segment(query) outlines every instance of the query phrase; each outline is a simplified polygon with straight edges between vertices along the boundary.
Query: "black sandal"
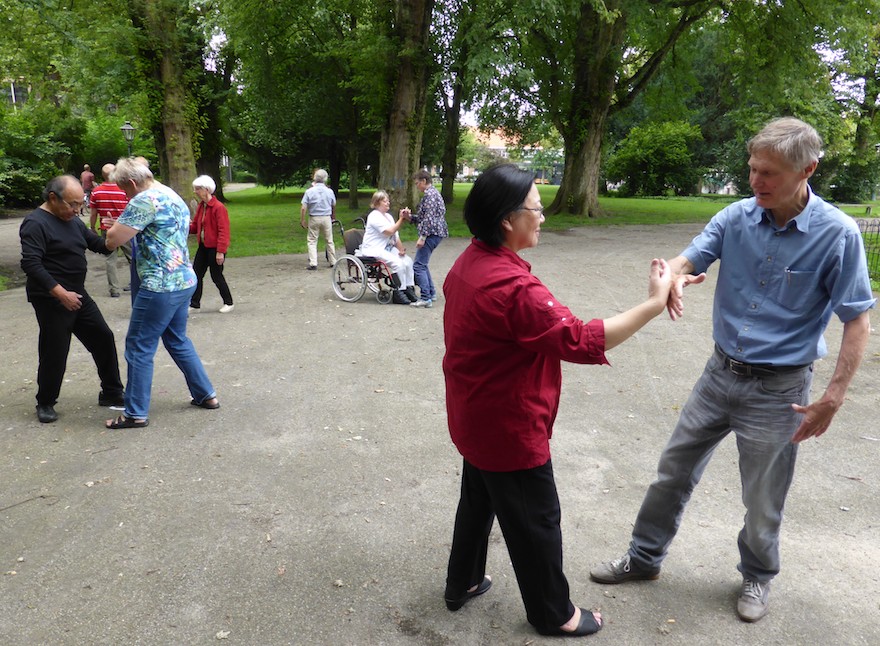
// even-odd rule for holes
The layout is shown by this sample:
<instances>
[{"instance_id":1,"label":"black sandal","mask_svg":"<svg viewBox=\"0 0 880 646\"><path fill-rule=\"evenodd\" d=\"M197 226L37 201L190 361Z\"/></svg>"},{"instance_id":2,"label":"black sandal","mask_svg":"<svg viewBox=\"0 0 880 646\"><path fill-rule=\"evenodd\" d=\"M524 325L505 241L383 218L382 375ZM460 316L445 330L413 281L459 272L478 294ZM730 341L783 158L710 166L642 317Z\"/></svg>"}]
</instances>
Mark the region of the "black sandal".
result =
<instances>
[{"instance_id":1,"label":"black sandal","mask_svg":"<svg viewBox=\"0 0 880 646\"><path fill-rule=\"evenodd\" d=\"M140 421L120 415L113 420L108 420L105 425L107 429L121 429L144 428L148 426L150 420L146 419Z\"/></svg>"},{"instance_id":2,"label":"black sandal","mask_svg":"<svg viewBox=\"0 0 880 646\"><path fill-rule=\"evenodd\" d=\"M545 636L570 636L574 637L590 635L598 632L603 626L603 622L601 619L597 621L594 616L592 611L581 608L581 617L577 626L573 631L563 631L561 627L547 628L541 628L535 627L538 633Z\"/></svg>"},{"instance_id":3,"label":"black sandal","mask_svg":"<svg viewBox=\"0 0 880 646\"><path fill-rule=\"evenodd\" d=\"M220 408L220 404L216 397L212 397L200 403L193 399L190 401L191 405L199 407L206 409L212 410ZM214 403L209 403L214 399Z\"/></svg>"}]
</instances>

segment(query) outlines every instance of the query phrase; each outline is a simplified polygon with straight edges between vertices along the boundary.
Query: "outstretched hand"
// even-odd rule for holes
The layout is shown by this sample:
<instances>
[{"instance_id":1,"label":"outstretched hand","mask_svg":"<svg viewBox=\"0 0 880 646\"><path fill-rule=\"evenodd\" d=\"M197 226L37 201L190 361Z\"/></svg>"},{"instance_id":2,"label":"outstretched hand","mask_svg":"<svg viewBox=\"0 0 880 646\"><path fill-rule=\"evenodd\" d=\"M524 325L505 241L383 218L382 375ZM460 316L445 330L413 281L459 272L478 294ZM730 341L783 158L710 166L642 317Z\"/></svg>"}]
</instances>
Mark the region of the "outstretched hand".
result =
<instances>
[{"instance_id":1,"label":"outstretched hand","mask_svg":"<svg viewBox=\"0 0 880 646\"><path fill-rule=\"evenodd\" d=\"M674 321L683 316L683 291L685 286L702 283L706 278L706 273L701 273L697 275L679 274L672 277L672 287L669 292L669 297L667 303L667 310L671 319Z\"/></svg>"},{"instance_id":2,"label":"outstretched hand","mask_svg":"<svg viewBox=\"0 0 880 646\"><path fill-rule=\"evenodd\" d=\"M668 263L665 259L660 259L654 258L651 263L649 275L648 295L650 299L656 299L667 303L672 285L673 274Z\"/></svg>"}]
</instances>

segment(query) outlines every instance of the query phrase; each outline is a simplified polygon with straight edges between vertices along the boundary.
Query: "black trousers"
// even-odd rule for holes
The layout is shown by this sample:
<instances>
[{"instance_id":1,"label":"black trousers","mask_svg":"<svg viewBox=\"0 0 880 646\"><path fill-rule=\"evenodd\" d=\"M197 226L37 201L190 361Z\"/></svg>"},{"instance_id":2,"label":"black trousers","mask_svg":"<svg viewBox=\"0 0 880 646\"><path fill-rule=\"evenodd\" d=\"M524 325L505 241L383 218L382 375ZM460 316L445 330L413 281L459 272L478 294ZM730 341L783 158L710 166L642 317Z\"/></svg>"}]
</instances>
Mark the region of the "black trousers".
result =
<instances>
[{"instance_id":1,"label":"black trousers","mask_svg":"<svg viewBox=\"0 0 880 646\"><path fill-rule=\"evenodd\" d=\"M465 460L463 464L461 495L456 516L446 587L446 598L459 598L469 588L481 582L485 574L489 535L496 515L507 546L530 624L542 628L557 628L567 622L575 612L569 597L569 586L562 568L561 514L551 461L537 468L510 472L492 472L480 470Z\"/></svg>"},{"instance_id":2,"label":"black trousers","mask_svg":"<svg viewBox=\"0 0 880 646\"><path fill-rule=\"evenodd\" d=\"M37 374L38 391L36 397L38 405L54 405L58 399L65 372L72 334L76 336L93 357L100 380L101 389L106 396L122 395L124 388L121 381L114 336L93 299L84 292L81 307L78 311L67 311L55 297L32 297L31 301L39 326L39 362Z\"/></svg>"},{"instance_id":3,"label":"black trousers","mask_svg":"<svg viewBox=\"0 0 880 646\"><path fill-rule=\"evenodd\" d=\"M205 271L210 270L210 276L219 291L224 304L229 305L233 304L231 293L223 274L224 265L218 265L216 261L217 248L207 248L200 242L193 261L193 269L198 279L198 283L191 300L191 306L199 308L204 284Z\"/></svg>"}]
</instances>

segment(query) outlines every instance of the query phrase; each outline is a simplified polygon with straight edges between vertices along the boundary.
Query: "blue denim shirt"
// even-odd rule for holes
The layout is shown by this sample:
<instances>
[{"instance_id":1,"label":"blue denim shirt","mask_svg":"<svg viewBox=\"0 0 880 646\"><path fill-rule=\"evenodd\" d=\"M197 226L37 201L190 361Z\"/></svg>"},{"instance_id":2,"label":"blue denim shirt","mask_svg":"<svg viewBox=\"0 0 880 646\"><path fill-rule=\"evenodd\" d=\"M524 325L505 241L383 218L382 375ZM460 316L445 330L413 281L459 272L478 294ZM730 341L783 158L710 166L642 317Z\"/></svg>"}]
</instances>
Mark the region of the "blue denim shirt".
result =
<instances>
[{"instance_id":1,"label":"blue denim shirt","mask_svg":"<svg viewBox=\"0 0 880 646\"><path fill-rule=\"evenodd\" d=\"M781 229L752 197L733 204L716 214L682 254L694 265L694 273L705 272L715 260L721 259L713 307L713 335L715 341L728 356L747 363L788 366L808 364L828 353L823 334L833 312L845 323L874 306L862 237L853 219L809 191L809 201L801 213Z\"/></svg>"}]
</instances>

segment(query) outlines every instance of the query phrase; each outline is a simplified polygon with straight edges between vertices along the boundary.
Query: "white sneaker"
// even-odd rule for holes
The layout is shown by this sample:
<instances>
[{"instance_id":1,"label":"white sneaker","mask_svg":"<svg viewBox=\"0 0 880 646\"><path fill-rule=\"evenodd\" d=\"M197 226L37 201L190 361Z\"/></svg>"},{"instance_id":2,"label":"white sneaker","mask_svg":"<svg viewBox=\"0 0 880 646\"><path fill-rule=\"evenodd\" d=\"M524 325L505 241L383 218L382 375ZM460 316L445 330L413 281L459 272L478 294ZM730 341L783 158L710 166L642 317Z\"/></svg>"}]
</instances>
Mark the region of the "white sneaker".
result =
<instances>
[{"instance_id":1,"label":"white sneaker","mask_svg":"<svg viewBox=\"0 0 880 646\"><path fill-rule=\"evenodd\" d=\"M430 300L418 300L418 301L410 303L410 307L423 308L430 308L433 306L433 302Z\"/></svg>"},{"instance_id":2,"label":"white sneaker","mask_svg":"<svg viewBox=\"0 0 880 646\"><path fill-rule=\"evenodd\" d=\"M220 313L228 313L233 311L234 307L234 305L230 304L224 304L219 310Z\"/></svg>"}]
</instances>

